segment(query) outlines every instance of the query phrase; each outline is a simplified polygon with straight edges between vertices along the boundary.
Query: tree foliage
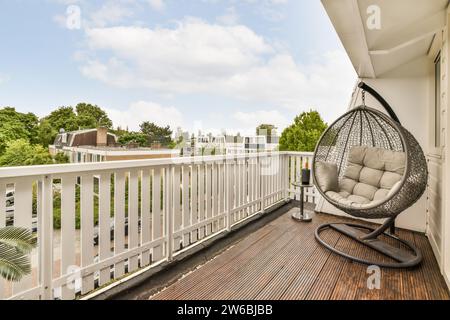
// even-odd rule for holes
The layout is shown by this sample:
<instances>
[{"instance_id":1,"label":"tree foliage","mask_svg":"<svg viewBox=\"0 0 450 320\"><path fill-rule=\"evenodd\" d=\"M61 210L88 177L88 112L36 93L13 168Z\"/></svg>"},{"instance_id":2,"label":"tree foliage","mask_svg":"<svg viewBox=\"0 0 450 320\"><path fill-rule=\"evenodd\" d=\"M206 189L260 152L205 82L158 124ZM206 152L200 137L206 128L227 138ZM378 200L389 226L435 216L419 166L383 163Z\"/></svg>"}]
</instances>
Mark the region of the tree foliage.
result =
<instances>
[{"instance_id":1,"label":"tree foliage","mask_svg":"<svg viewBox=\"0 0 450 320\"><path fill-rule=\"evenodd\" d=\"M78 119L78 124L82 129L99 127L101 126L110 129L112 128L113 124L106 112L96 105L89 104L85 103L80 103L75 107Z\"/></svg>"},{"instance_id":2,"label":"tree foliage","mask_svg":"<svg viewBox=\"0 0 450 320\"><path fill-rule=\"evenodd\" d=\"M112 123L105 111L96 105L84 103L80 103L76 105L75 109L70 106L63 106L51 112L48 116L41 120L41 126L45 126L38 131L42 137L41 143L46 146L53 141L60 129L63 129L67 132L82 129L96 128L102 126L109 128L112 128Z\"/></svg>"},{"instance_id":3,"label":"tree foliage","mask_svg":"<svg viewBox=\"0 0 450 320\"><path fill-rule=\"evenodd\" d=\"M53 159L55 164L65 164L70 162L69 157L65 154L62 152L58 152L54 157Z\"/></svg>"},{"instance_id":4,"label":"tree foliage","mask_svg":"<svg viewBox=\"0 0 450 320\"><path fill-rule=\"evenodd\" d=\"M280 140L280 151L301 151L310 152L314 151L317 142L322 134L327 129L327 125L323 120L318 112L311 110L312 111L302 113L294 119L294 123L283 131Z\"/></svg>"},{"instance_id":5,"label":"tree foliage","mask_svg":"<svg viewBox=\"0 0 450 320\"><path fill-rule=\"evenodd\" d=\"M121 135L118 140L119 144L123 146L131 143L135 143L137 144L141 147L146 147L148 143L148 140L146 135L138 132L128 132Z\"/></svg>"},{"instance_id":6,"label":"tree foliage","mask_svg":"<svg viewBox=\"0 0 450 320\"><path fill-rule=\"evenodd\" d=\"M148 121L144 121L140 126L141 133L147 136L148 145L155 143L159 143L163 146L169 147L169 146L173 145L172 136L171 138L173 132L170 128L170 126L162 127L159 126L154 123Z\"/></svg>"},{"instance_id":7,"label":"tree foliage","mask_svg":"<svg viewBox=\"0 0 450 320\"><path fill-rule=\"evenodd\" d=\"M54 142L54 140L58 132L52 125L50 121L46 119L44 119L40 121L40 122L37 134L39 142L45 147L47 147Z\"/></svg>"},{"instance_id":8,"label":"tree foliage","mask_svg":"<svg viewBox=\"0 0 450 320\"><path fill-rule=\"evenodd\" d=\"M8 142L19 139L23 139L27 141L33 142L37 142L38 118L34 114L30 113L23 113L17 112L14 108L6 107L0 110L0 155L4 152Z\"/></svg>"},{"instance_id":9,"label":"tree foliage","mask_svg":"<svg viewBox=\"0 0 450 320\"><path fill-rule=\"evenodd\" d=\"M31 145L28 141L23 139L19 139L7 143L4 153L0 157L0 166L20 166L35 165L52 164L53 160L50 154L47 149L40 145Z\"/></svg>"},{"instance_id":10,"label":"tree foliage","mask_svg":"<svg viewBox=\"0 0 450 320\"><path fill-rule=\"evenodd\" d=\"M68 106L69 107L62 106L53 111L45 118L55 131L55 132L59 132L60 129L64 129L66 131L73 131L79 129L78 125L77 116L72 107Z\"/></svg>"}]
</instances>

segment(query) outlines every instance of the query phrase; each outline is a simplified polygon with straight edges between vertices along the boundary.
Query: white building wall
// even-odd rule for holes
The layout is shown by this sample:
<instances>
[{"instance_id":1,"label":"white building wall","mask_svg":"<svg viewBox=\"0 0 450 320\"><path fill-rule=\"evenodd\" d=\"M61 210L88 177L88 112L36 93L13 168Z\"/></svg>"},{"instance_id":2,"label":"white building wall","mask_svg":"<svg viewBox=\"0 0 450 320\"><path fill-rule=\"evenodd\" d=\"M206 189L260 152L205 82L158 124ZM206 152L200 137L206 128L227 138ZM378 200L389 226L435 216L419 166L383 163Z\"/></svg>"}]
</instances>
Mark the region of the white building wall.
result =
<instances>
[{"instance_id":1,"label":"white building wall","mask_svg":"<svg viewBox=\"0 0 450 320\"><path fill-rule=\"evenodd\" d=\"M450 9L447 10L446 26L442 34L441 67L441 103L442 135L444 142L442 153L442 207L440 219L437 221L434 229L430 230L430 234L435 237L435 252L443 274L448 286L450 286L450 200L449 193L450 195L450 148L447 147L450 140L450 130L448 130L450 122L450 113L448 110L450 95L450 81L447 79L450 73L449 54L450 28L449 24L450 18Z\"/></svg>"}]
</instances>

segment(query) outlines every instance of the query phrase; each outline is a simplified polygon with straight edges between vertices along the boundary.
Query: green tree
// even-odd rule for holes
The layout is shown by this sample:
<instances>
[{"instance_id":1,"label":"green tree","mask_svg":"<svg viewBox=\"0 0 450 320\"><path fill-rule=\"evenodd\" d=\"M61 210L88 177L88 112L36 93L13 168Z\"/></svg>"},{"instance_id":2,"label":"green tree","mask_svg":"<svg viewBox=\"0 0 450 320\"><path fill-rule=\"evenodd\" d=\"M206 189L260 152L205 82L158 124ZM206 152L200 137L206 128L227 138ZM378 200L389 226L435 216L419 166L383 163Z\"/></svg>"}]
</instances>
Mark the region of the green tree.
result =
<instances>
[{"instance_id":1,"label":"green tree","mask_svg":"<svg viewBox=\"0 0 450 320\"><path fill-rule=\"evenodd\" d=\"M127 132L119 137L118 142L118 143L122 145L126 145L130 143L136 143L141 147L146 147L148 143L147 136L141 133L131 132Z\"/></svg>"},{"instance_id":2,"label":"green tree","mask_svg":"<svg viewBox=\"0 0 450 320\"><path fill-rule=\"evenodd\" d=\"M23 113L17 112L14 108L6 107L0 110L0 156L4 151L8 142L19 139L24 139L33 143L38 141L37 137L38 119L34 114L30 113Z\"/></svg>"},{"instance_id":3,"label":"green tree","mask_svg":"<svg viewBox=\"0 0 450 320\"><path fill-rule=\"evenodd\" d=\"M301 151L310 152L314 151L317 142L322 134L327 129L327 125L323 120L318 112L311 110L312 111L302 113L294 119L294 123L283 131L280 140L280 151Z\"/></svg>"},{"instance_id":4,"label":"green tree","mask_svg":"<svg viewBox=\"0 0 450 320\"><path fill-rule=\"evenodd\" d=\"M6 148L4 152L0 157L0 166L22 166L35 165L52 164L53 160L47 149L46 149L40 145L31 145L28 141L23 139L8 142Z\"/></svg>"},{"instance_id":5,"label":"green tree","mask_svg":"<svg viewBox=\"0 0 450 320\"><path fill-rule=\"evenodd\" d=\"M39 143L41 144L45 147L53 143L56 136L58 132L51 124L49 120L45 119L42 119L39 125L38 132L38 134L37 132Z\"/></svg>"},{"instance_id":6,"label":"green tree","mask_svg":"<svg viewBox=\"0 0 450 320\"><path fill-rule=\"evenodd\" d=\"M43 119L48 121L56 132L59 132L60 129L64 129L66 131L73 131L78 129L78 125L77 116L72 107L65 107L63 106L53 111L46 117Z\"/></svg>"},{"instance_id":7,"label":"green tree","mask_svg":"<svg viewBox=\"0 0 450 320\"><path fill-rule=\"evenodd\" d=\"M86 129L95 128L99 126L104 126L108 128L112 128L112 123L105 111L96 105L84 103L80 103L76 105L75 109L70 106L63 106L51 112L48 116L41 120L40 127L38 131L39 143L47 147L55 138L60 129L64 129L66 132L73 131L80 129ZM51 126L52 130L50 130L49 125Z\"/></svg>"},{"instance_id":8,"label":"green tree","mask_svg":"<svg viewBox=\"0 0 450 320\"><path fill-rule=\"evenodd\" d=\"M53 157L54 163L59 164L65 164L70 162L69 157L65 154L63 152L59 152Z\"/></svg>"},{"instance_id":9,"label":"green tree","mask_svg":"<svg viewBox=\"0 0 450 320\"><path fill-rule=\"evenodd\" d=\"M85 103L78 103L75 109L77 114L79 127L84 128L93 128L101 126L111 129L113 125L112 121L111 121L106 112L96 105Z\"/></svg>"},{"instance_id":10,"label":"green tree","mask_svg":"<svg viewBox=\"0 0 450 320\"><path fill-rule=\"evenodd\" d=\"M147 136L149 146L154 143L159 143L163 146L170 147L174 145L171 137L173 132L170 128L170 126L162 127L150 122L146 121L140 125L140 132Z\"/></svg>"},{"instance_id":11,"label":"green tree","mask_svg":"<svg viewBox=\"0 0 450 320\"><path fill-rule=\"evenodd\" d=\"M11 281L20 281L22 277L30 273L31 271L31 266L29 254L36 246L36 239L31 230L25 228L11 227L0 228L0 275L5 279Z\"/></svg>"}]
</instances>

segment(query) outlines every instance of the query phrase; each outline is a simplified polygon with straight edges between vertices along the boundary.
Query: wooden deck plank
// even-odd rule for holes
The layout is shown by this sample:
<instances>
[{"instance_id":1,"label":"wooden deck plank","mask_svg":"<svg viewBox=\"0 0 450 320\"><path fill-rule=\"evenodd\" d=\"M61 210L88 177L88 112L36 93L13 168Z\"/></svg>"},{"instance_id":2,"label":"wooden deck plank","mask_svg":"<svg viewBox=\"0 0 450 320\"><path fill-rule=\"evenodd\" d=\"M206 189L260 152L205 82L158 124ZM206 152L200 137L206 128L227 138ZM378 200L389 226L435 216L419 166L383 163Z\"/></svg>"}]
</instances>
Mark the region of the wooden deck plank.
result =
<instances>
[{"instance_id":1,"label":"wooden deck plank","mask_svg":"<svg viewBox=\"0 0 450 320\"><path fill-rule=\"evenodd\" d=\"M205 287L213 283L210 278L216 279L217 275L222 275L231 270L229 269L247 263L253 258L263 254L260 253L266 248L271 247L278 239L284 236L281 230L276 230L255 241L254 233L246 239L251 242L250 246L242 245L241 242L223 254L210 261L201 268L194 271L186 277L165 290L158 296L158 299L176 299L180 296L184 297L182 293L189 292L189 298L185 299L193 299L194 297L193 291L197 290L196 286L200 286L201 282ZM286 232L295 227L291 225L288 229L284 228L285 233Z\"/></svg>"},{"instance_id":2,"label":"wooden deck plank","mask_svg":"<svg viewBox=\"0 0 450 320\"><path fill-rule=\"evenodd\" d=\"M423 266L418 268L408 269L410 270L404 269L398 270L401 274L401 291L398 296L394 297L397 299L401 299L401 298L414 300L419 299L432 299L426 287L426 281L423 274ZM415 245L414 234L405 230L398 230L398 236L408 241ZM426 260L422 263L428 263Z\"/></svg>"},{"instance_id":3,"label":"wooden deck plank","mask_svg":"<svg viewBox=\"0 0 450 320\"><path fill-rule=\"evenodd\" d=\"M216 299L218 298L214 295L216 291L221 289L226 283L235 277L242 279L242 274L241 270L244 270L250 268L256 271L260 270L261 266L268 262L268 260L279 252L295 237L295 233L290 229L273 242L263 248L262 254L258 253L251 255L247 253L242 257L243 259L234 263L228 263L212 276L205 279L197 285L195 286L187 299L191 300L206 299ZM250 256L250 260L246 258ZM221 286L216 284L221 283Z\"/></svg>"},{"instance_id":4,"label":"wooden deck plank","mask_svg":"<svg viewBox=\"0 0 450 320\"><path fill-rule=\"evenodd\" d=\"M261 267L257 273L251 267L247 269L245 275L243 273L240 278L232 277L231 279L220 291L216 292L214 298L221 299L233 299L234 296L239 295L239 299L253 299L285 266L290 261L296 261L298 264L301 260L300 257L307 260L308 256L309 248L315 248L310 244L314 239L314 235L315 225L310 225L303 229L302 227L302 232L297 232L296 237L283 248L283 251L277 252L275 256ZM298 244L305 246L305 250L301 251L298 250Z\"/></svg>"},{"instance_id":5,"label":"wooden deck plank","mask_svg":"<svg viewBox=\"0 0 450 320\"><path fill-rule=\"evenodd\" d=\"M381 278L381 289L368 290L367 285L368 274L366 265L355 263L332 253L317 243L314 237L314 230L320 224L332 221L345 222L349 219L319 213L310 224L299 223L292 220L289 212L271 222L240 241L227 250L150 298L155 299L280 299L390 299L449 299L449 294L427 239L423 235L403 230L397 230L400 237L416 244L423 251L424 261L420 266L412 269L382 269ZM389 259L334 231L328 230L323 232L323 238L336 247L357 256L371 259ZM387 240L391 243L400 246L397 242Z\"/></svg>"},{"instance_id":6,"label":"wooden deck plank","mask_svg":"<svg viewBox=\"0 0 450 320\"><path fill-rule=\"evenodd\" d=\"M434 255L430 244L427 239L424 235L414 234L415 243L422 252L424 257L424 261L421 266L425 280L426 291L430 294L431 299L443 300L441 299L449 300L449 293L445 285L445 281L441 275L436 259Z\"/></svg>"},{"instance_id":7,"label":"wooden deck plank","mask_svg":"<svg viewBox=\"0 0 450 320\"><path fill-rule=\"evenodd\" d=\"M303 267L294 281L290 284L288 288L281 297L281 299L286 300L301 300L305 299L310 289L313 285L329 256L331 255L331 252L323 247L318 245L316 249L307 262ZM336 244L340 236L336 233L330 233L323 238L333 246Z\"/></svg>"},{"instance_id":8,"label":"wooden deck plank","mask_svg":"<svg viewBox=\"0 0 450 320\"><path fill-rule=\"evenodd\" d=\"M347 260L339 255L331 254L325 264L315 282L308 293L306 297L307 300L329 300L335 288L340 275L345 264ZM341 236L338 241L335 247L340 250L349 246L351 240L347 237Z\"/></svg>"},{"instance_id":9,"label":"wooden deck plank","mask_svg":"<svg viewBox=\"0 0 450 320\"><path fill-rule=\"evenodd\" d=\"M345 258L345 263L340 274L333 292L330 299L335 300L354 300L355 298L362 266L361 264L355 263ZM361 254L362 248L358 243L354 241L350 241L348 248L350 253L351 252L357 256Z\"/></svg>"},{"instance_id":10,"label":"wooden deck plank","mask_svg":"<svg viewBox=\"0 0 450 320\"><path fill-rule=\"evenodd\" d=\"M267 225L267 228L261 229L254 233L249 237L240 242L223 253L219 256L214 258L204 265L190 273L186 276L182 278L174 284L166 288L157 295L157 298L161 300L168 299L174 299L177 295L181 295L192 288L199 281L220 269L223 265L219 259L232 261L237 257L247 250L249 250L263 240L265 241L270 240L277 235L273 227Z\"/></svg>"}]
</instances>

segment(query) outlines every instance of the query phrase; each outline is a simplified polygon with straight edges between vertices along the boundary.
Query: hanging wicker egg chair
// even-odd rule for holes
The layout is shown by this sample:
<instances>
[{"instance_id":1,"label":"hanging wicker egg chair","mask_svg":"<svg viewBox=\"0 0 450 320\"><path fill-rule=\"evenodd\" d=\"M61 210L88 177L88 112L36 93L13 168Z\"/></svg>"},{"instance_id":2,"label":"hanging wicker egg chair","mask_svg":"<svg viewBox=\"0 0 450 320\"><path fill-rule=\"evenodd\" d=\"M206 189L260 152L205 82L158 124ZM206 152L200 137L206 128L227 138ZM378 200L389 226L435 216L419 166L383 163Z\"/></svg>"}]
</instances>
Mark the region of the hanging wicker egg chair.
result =
<instances>
[{"instance_id":1,"label":"hanging wicker egg chair","mask_svg":"<svg viewBox=\"0 0 450 320\"><path fill-rule=\"evenodd\" d=\"M316 238L329 249L352 260L368 264L376 264L386 267L407 267L419 264L422 258L419 251L410 244L394 235L384 233L388 228L393 226L396 216L415 203L422 195L426 189L428 173L426 159L420 145L410 132L398 122L384 113L366 106L363 92L363 104L346 113L333 123L324 133L317 144L313 160L313 179L317 189L324 199L339 209L354 217L370 219L387 218L386 222L376 230L363 226L351 224L328 224L320 226L316 231ZM390 257L396 262L375 262L362 259L340 251L329 245L320 238L320 233L327 228L332 228ZM397 248L391 247L377 238L382 234L394 238L409 247L409 252L401 251ZM398 120L389 105L371 88L363 83L359 85L374 95L394 118ZM360 230L369 230L369 234Z\"/></svg>"}]
</instances>

